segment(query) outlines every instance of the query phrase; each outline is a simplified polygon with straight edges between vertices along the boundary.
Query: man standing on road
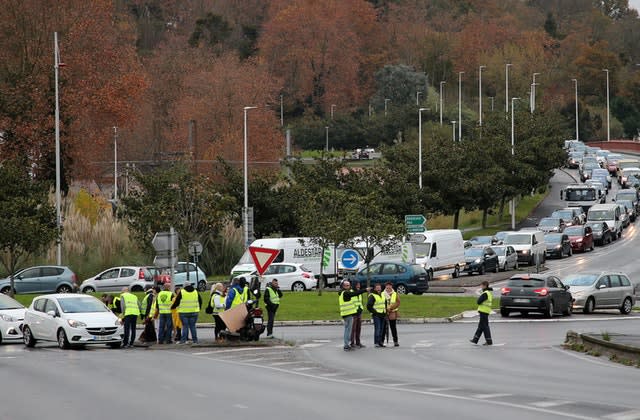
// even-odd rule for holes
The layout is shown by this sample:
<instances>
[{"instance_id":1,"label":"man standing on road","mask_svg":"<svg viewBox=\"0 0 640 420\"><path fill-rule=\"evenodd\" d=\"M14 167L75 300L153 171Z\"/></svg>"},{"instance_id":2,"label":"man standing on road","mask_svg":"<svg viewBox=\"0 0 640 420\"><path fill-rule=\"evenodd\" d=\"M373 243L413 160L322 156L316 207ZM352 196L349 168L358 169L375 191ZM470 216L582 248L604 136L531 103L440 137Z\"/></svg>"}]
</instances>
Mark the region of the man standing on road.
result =
<instances>
[{"instance_id":1,"label":"man standing on road","mask_svg":"<svg viewBox=\"0 0 640 420\"><path fill-rule=\"evenodd\" d=\"M162 291L158 293L156 304L159 317L158 344L171 344L172 342L171 335L173 327L171 309L173 294L171 291L171 283L164 283Z\"/></svg>"},{"instance_id":2,"label":"man standing on road","mask_svg":"<svg viewBox=\"0 0 640 420\"><path fill-rule=\"evenodd\" d=\"M202 303L200 295L190 282L185 282L183 288L177 296L171 308L177 308L181 321L183 325L182 330L182 335L179 344L183 344L187 343L189 336L189 331L194 344L198 343L196 324Z\"/></svg>"},{"instance_id":3,"label":"man standing on road","mask_svg":"<svg viewBox=\"0 0 640 420\"><path fill-rule=\"evenodd\" d=\"M357 291L352 291L350 282L347 280L342 281L342 289L338 294L338 300L340 312L340 316L343 318L344 324L344 334L343 339L345 352L354 349L350 345L351 334L353 323L353 317L357 312L354 298L372 290L368 288Z\"/></svg>"},{"instance_id":4,"label":"man standing on road","mask_svg":"<svg viewBox=\"0 0 640 420\"><path fill-rule=\"evenodd\" d=\"M361 334L362 314L364 305L363 304L363 297L364 296L360 295L353 298L356 308L357 312L353 316L353 323L351 335L350 346L353 348L357 347L360 348L366 347L361 343ZM356 291L358 291L362 288L360 282L356 281L353 285Z\"/></svg>"},{"instance_id":5,"label":"man standing on road","mask_svg":"<svg viewBox=\"0 0 640 420\"><path fill-rule=\"evenodd\" d=\"M393 285L390 281L385 284L385 289L383 293L386 303L387 318L393 339L394 343L394 348L399 346L398 340L397 327L398 310L400 305L400 300L397 292L393 290ZM385 332L388 334L388 331ZM387 341L388 343L388 336Z\"/></svg>"},{"instance_id":6,"label":"man standing on road","mask_svg":"<svg viewBox=\"0 0 640 420\"><path fill-rule=\"evenodd\" d=\"M375 347L387 347L383 344L384 336L384 326L386 314L386 300L382 293L382 288L380 283L375 283L373 293L371 293L368 299L367 308L372 315L372 319L374 323L374 343Z\"/></svg>"},{"instance_id":7,"label":"man standing on road","mask_svg":"<svg viewBox=\"0 0 640 420\"><path fill-rule=\"evenodd\" d=\"M278 285L278 280L274 278L271 282L267 284L265 291L264 302L266 306L268 318L267 329L267 338L273 338L272 331L273 333L273 326L277 310L279 306L280 299L283 295Z\"/></svg>"},{"instance_id":8,"label":"man standing on road","mask_svg":"<svg viewBox=\"0 0 640 420\"><path fill-rule=\"evenodd\" d=\"M484 345L492 345L492 340L488 317L492 310L492 301L493 295L492 293L493 289L489 286L489 282L485 280L482 283L482 291L477 300L479 316L479 322L478 327L474 335L473 339L469 340L474 344L477 344L483 333L486 340Z\"/></svg>"},{"instance_id":9,"label":"man standing on road","mask_svg":"<svg viewBox=\"0 0 640 420\"><path fill-rule=\"evenodd\" d=\"M124 333L123 344L122 342L123 348L129 348L133 347L136 335L136 323L137 319L140 314L140 309L138 299L136 296L129 292L128 287L123 287L120 299L121 308L123 316Z\"/></svg>"}]
</instances>

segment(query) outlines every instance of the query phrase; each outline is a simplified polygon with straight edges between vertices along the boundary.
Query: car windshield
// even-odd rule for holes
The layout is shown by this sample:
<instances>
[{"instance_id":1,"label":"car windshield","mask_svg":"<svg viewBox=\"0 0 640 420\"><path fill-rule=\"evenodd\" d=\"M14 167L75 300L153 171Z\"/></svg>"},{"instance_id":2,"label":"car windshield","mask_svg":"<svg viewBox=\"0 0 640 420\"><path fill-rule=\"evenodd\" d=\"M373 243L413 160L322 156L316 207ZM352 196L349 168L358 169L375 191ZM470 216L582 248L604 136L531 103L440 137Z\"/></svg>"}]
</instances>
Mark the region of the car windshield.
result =
<instances>
[{"instance_id":1,"label":"car windshield","mask_svg":"<svg viewBox=\"0 0 640 420\"><path fill-rule=\"evenodd\" d=\"M573 227L569 227L564 230L564 233L571 236L571 235L576 236L582 236L583 234L583 228L580 226L571 226Z\"/></svg>"},{"instance_id":2,"label":"car windshield","mask_svg":"<svg viewBox=\"0 0 640 420\"><path fill-rule=\"evenodd\" d=\"M414 275L427 275L427 273L425 269L421 265L415 264L411 266L413 271Z\"/></svg>"},{"instance_id":3,"label":"car windshield","mask_svg":"<svg viewBox=\"0 0 640 420\"><path fill-rule=\"evenodd\" d=\"M483 256L483 252L484 253L482 248L467 248L469 249L465 250L465 256L472 257L474 257Z\"/></svg>"},{"instance_id":4,"label":"car windshield","mask_svg":"<svg viewBox=\"0 0 640 420\"><path fill-rule=\"evenodd\" d=\"M61 308L64 313L84 313L105 312L109 311L103 303L92 297L88 296L86 297L62 298L58 298L58 302Z\"/></svg>"},{"instance_id":5,"label":"car windshield","mask_svg":"<svg viewBox=\"0 0 640 420\"><path fill-rule=\"evenodd\" d=\"M566 190L566 200L573 201L591 201L596 199L596 192L595 188L578 188L574 189L572 188Z\"/></svg>"},{"instance_id":6,"label":"car windshield","mask_svg":"<svg viewBox=\"0 0 640 420\"><path fill-rule=\"evenodd\" d=\"M539 222L539 226L545 226L552 227L557 226L559 225L559 221L558 219L548 218L544 218Z\"/></svg>"},{"instance_id":7,"label":"car windshield","mask_svg":"<svg viewBox=\"0 0 640 420\"><path fill-rule=\"evenodd\" d=\"M570 219L574 216L573 215L572 211L568 210L557 210L552 213L552 217L555 217L565 219Z\"/></svg>"},{"instance_id":8,"label":"car windshield","mask_svg":"<svg viewBox=\"0 0 640 420\"><path fill-rule=\"evenodd\" d=\"M588 214L588 219L591 220L599 221L606 220L612 220L615 218L614 213L612 210L590 210Z\"/></svg>"},{"instance_id":9,"label":"car windshield","mask_svg":"<svg viewBox=\"0 0 640 420\"><path fill-rule=\"evenodd\" d=\"M632 201L636 200L636 193L632 191L630 192L618 192L616 195L616 201L624 200L628 200Z\"/></svg>"},{"instance_id":10,"label":"car windshield","mask_svg":"<svg viewBox=\"0 0 640 420\"><path fill-rule=\"evenodd\" d=\"M559 243L561 242L562 234L547 234L549 235L545 235L545 242L550 243Z\"/></svg>"},{"instance_id":11,"label":"car windshield","mask_svg":"<svg viewBox=\"0 0 640 420\"><path fill-rule=\"evenodd\" d=\"M589 286L593 284L597 280L598 276L594 274L572 274L563 279L562 281L565 285L574 286Z\"/></svg>"},{"instance_id":12,"label":"car windshield","mask_svg":"<svg viewBox=\"0 0 640 420\"><path fill-rule=\"evenodd\" d=\"M603 229L603 224L601 223L588 223L584 225L587 226L591 227L593 231L602 231Z\"/></svg>"},{"instance_id":13,"label":"car windshield","mask_svg":"<svg viewBox=\"0 0 640 420\"><path fill-rule=\"evenodd\" d=\"M524 278L514 278L508 280L507 286L512 287L540 287L544 286L544 280L540 279Z\"/></svg>"},{"instance_id":14,"label":"car windshield","mask_svg":"<svg viewBox=\"0 0 640 420\"><path fill-rule=\"evenodd\" d=\"M628 209L632 209L633 204L632 203L630 200L618 200L617 203L622 205L626 207Z\"/></svg>"},{"instance_id":15,"label":"car windshield","mask_svg":"<svg viewBox=\"0 0 640 420\"><path fill-rule=\"evenodd\" d=\"M504 243L508 245L526 245L531 244L531 235L525 234L513 234L513 233L507 235L504 240Z\"/></svg>"},{"instance_id":16,"label":"car windshield","mask_svg":"<svg viewBox=\"0 0 640 420\"><path fill-rule=\"evenodd\" d=\"M505 255L506 251L506 246L492 246L492 248L497 255Z\"/></svg>"},{"instance_id":17,"label":"car windshield","mask_svg":"<svg viewBox=\"0 0 640 420\"><path fill-rule=\"evenodd\" d=\"M302 271L306 272L310 272L313 270L311 270L305 266L303 265L301 265L300 268Z\"/></svg>"},{"instance_id":18,"label":"car windshield","mask_svg":"<svg viewBox=\"0 0 640 420\"><path fill-rule=\"evenodd\" d=\"M488 236L479 236L475 237L470 238L470 242L472 242L476 244L490 244L492 240L492 237Z\"/></svg>"},{"instance_id":19,"label":"car windshield","mask_svg":"<svg viewBox=\"0 0 640 420\"><path fill-rule=\"evenodd\" d=\"M25 308L24 307L24 306L15 300L10 297L3 294L0 294L0 310L19 309Z\"/></svg>"}]
</instances>

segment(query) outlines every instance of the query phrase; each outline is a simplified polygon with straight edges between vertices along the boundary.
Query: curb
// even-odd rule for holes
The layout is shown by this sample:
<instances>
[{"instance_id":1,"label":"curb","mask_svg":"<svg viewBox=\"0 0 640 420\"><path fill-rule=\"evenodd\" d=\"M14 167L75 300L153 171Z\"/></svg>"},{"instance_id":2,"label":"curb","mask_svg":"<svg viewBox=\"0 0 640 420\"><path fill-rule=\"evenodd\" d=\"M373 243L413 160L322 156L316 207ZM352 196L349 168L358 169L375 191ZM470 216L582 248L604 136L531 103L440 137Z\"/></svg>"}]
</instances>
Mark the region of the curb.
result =
<instances>
[{"instance_id":1,"label":"curb","mask_svg":"<svg viewBox=\"0 0 640 420\"><path fill-rule=\"evenodd\" d=\"M602 335L590 333L581 334L574 331L567 331L565 342L563 346L567 349L585 353L597 357L603 355L613 362L617 362L629 366L633 366L640 367L640 347L610 341L616 337L625 337L625 334L610 334L609 341L596 337Z\"/></svg>"}]
</instances>

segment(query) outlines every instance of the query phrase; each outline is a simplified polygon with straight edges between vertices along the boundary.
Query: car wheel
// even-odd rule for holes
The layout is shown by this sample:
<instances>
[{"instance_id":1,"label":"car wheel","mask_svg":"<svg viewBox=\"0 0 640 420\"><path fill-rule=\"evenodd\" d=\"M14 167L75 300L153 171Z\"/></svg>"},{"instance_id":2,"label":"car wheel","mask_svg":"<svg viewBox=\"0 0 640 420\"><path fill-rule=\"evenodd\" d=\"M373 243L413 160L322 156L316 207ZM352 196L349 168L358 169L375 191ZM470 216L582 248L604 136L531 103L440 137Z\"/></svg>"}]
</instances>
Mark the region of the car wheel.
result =
<instances>
[{"instance_id":1,"label":"car wheel","mask_svg":"<svg viewBox=\"0 0 640 420\"><path fill-rule=\"evenodd\" d=\"M549 300L548 306L544 317L551 318L553 317L555 308L554 307L554 302L551 300Z\"/></svg>"},{"instance_id":2,"label":"car wheel","mask_svg":"<svg viewBox=\"0 0 640 420\"><path fill-rule=\"evenodd\" d=\"M460 266L456 265L452 274L453 279L454 278L458 278L460 276L460 272L459 267Z\"/></svg>"},{"instance_id":3,"label":"car wheel","mask_svg":"<svg viewBox=\"0 0 640 420\"><path fill-rule=\"evenodd\" d=\"M572 302L568 302L566 309L561 313L566 316L571 316L572 314Z\"/></svg>"},{"instance_id":4,"label":"car wheel","mask_svg":"<svg viewBox=\"0 0 640 420\"><path fill-rule=\"evenodd\" d=\"M569 248L568 255L568 257L571 257L573 254L572 248Z\"/></svg>"},{"instance_id":5,"label":"car wheel","mask_svg":"<svg viewBox=\"0 0 640 420\"><path fill-rule=\"evenodd\" d=\"M60 328L57 333L57 337L58 347L61 349L68 349L69 347L69 343L65 332L64 329Z\"/></svg>"},{"instance_id":6,"label":"car wheel","mask_svg":"<svg viewBox=\"0 0 640 420\"><path fill-rule=\"evenodd\" d=\"M120 348L122 344L121 342L116 342L118 343L109 343L107 346L112 349L118 349Z\"/></svg>"},{"instance_id":7,"label":"car wheel","mask_svg":"<svg viewBox=\"0 0 640 420\"><path fill-rule=\"evenodd\" d=\"M197 287L198 291L202 292L206 290L207 286L207 284L206 280L200 280Z\"/></svg>"},{"instance_id":8,"label":"car wheel","mask_svg":"<svg viewBox=\"0 0 640 420\"><path fill-rule=\"evenodd\" d=\"M403 295L408 293L408 291L407 287L403 284L398 284L396 288L396 292Z\"/></svg>"},{"instance_id":9,"label":"car wheel","mask_svg":"<svg viewBox=\"0 0 640 420\"><path fill-rule=\"evenodd\" d=\"M72 288L68 285L63 285L65 284L61 285L56 289L57 294L58 293L70 293L72 292Z\"/></svg>"},{"instance_id":10,"label":"car wheel","mask_svg":"<svg viewBox=\"0 0 640 420\"><path fill-rule=\"evenodd\" d=\"M82 289L82 291L84 294L91 293L95 293L95 289L93 287L89 286L87 287Z\"/></svg>"},{"instance_id":11,"label":"car wheel","mask_svg":"<svg viewBox=\"0 0 640 420\"><path fill-rule=\"evenodd\" d=\"M583 311L585 314L589 314L593 312L595 307L595 301L593 297L589 297L587 300L583 309Z\"/></svg>"},{"instance_id":12,"label":"car wheel","mask_svg":"<svg viewBox=\"0 0 640 420\"><path fill-rule=\"evenodd\" d=\"M498 262L496 260L494 272L497 273L500 271L500 267Z\"/></svg>"},{"instance_id":13,"label":"car wheel","mask_svg":"<svg viewBox=\"0 0 640 420\"><path fill-rule=\"evenodd\" d=\"M627 315L631 312L632 308L632 303L631 298L627 297L624 300L620 309L621 314Z\"/></svg>"},{"instance_id":14,"label":"car wheel","mask_svg":"<svg viewBox=\"0 0 640 420\"><path fill-rule=\"evenodd\" d=\"M500 311L501 316L504 317L509 317L510 313L509 309L503 308L501 308Z\"/></svg>"},{"instance_id":15,"label":"car wheel","mask_svg":"<svg viewBox=\"0 0 640 420\"><path fill-rule=\"evenodd\" d=\"M6 287L5 287L1 289L0 288L0 293L8 295L10 292L10 287L8 286Z\"/></svg>"},{"instance_id":16,"label":"car wheel","mask_svg":"<svg viewBox=\"0 0 640 420\"><path fill-rule=\"evenodd\" d=\"M293 282L291 290L295 292L302 292L306 290L305 284L299 281Z\"/></svg>"},{"instance_id":17,"label":"car wheel","mask_svg":"<svg viewBox=\"0 0 640 420\"><path fill-rule=\"evenodd\" d=\"M485 274L485 267L483 263L479 268L478 272L480 276Z\"/></svg>"},{"instance_id":18,"label":"car wheel","mask_svg":"<svg viewBox=\"0 0 640 420\"><path fill-rule=\"evenodd\" d=\"M36 339L34 338L30 329L28 326L24 326L23 329L23 342L25 346L30 348L34 347L36 343Z\"/></svg>"},{"instance_id":19,"label":"car wheel","mask_svg":"<svg viewBox=\"0 0 640 420\"><path fill-rule=\"evenodd\" d=\"M140 286L138 285L131 287L131 292L142 292L143 290L144 289Z\"/></svg>"},{"instance_id":20,"label":"car wheel","mask_svg":"<svg viewBox=\"0 0 640 420\"><path fill-rule=\"evenodd\" d=\"M428 273L427 280L429 284L433 279L434 277L433 271L434 270L430 269L429 268Z\"/></svg>"}]
</instances>

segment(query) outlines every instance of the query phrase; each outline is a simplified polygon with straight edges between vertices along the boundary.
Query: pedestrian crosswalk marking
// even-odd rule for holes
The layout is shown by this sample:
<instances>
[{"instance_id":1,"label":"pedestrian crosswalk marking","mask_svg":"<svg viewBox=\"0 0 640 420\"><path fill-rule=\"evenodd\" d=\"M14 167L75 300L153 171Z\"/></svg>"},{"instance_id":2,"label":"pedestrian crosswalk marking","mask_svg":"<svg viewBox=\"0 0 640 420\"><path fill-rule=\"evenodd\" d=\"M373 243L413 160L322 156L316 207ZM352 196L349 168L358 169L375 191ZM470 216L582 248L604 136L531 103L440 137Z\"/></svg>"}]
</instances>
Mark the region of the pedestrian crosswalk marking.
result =
<instances>
[{"instance_id":1,"label":"pedestrian crosswalk marking","mask_svg":"<svg viewBox=\"0 0 640 420\"><path fill-rule=\"evenodd\" d=\"M557 407L557 406L569 404L572 402L568 401L563 401L559 400L555 401L554 400L550 401L544 401L534 402L530 404L537 407L546 408Z\"/></svg>"}]
</instances>

